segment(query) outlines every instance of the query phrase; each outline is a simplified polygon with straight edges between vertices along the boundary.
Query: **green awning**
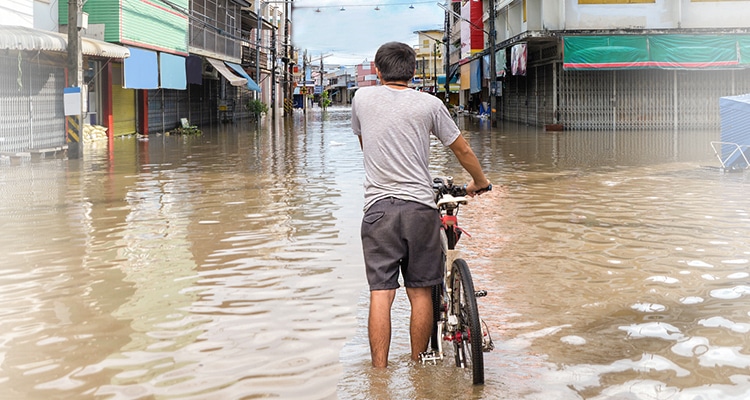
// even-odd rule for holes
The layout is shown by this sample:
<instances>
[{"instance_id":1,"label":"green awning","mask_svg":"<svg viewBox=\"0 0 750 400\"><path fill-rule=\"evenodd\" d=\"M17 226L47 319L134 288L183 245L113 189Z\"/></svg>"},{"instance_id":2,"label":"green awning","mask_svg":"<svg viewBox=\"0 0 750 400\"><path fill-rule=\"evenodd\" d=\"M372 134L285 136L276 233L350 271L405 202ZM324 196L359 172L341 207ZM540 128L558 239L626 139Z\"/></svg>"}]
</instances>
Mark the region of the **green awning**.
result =
<instances>
[{"instance_id":1,"label":"green awning","mask_svg":"<svg viewBox=\"0 0 750 400\"><path fill-rule=\"evenodd\" d=\"M750 36L741 36L738 40L738 44L740 55L740 64L750 65Z\"/></svg>"},{"instance_id":2,"label":"green awning","mask_svg":"<svg viewBox=\"0 0 750 400\"><path fill-rule=\"evenodd\" d=\"M445 77L445 75L438 75L437 80L437 84L440 85L444 85L446 80ZM458 77L457 75L453 75L451 81L450 79L449 84L457 83L458 81Z\"/></svg>"},{"instance_id":3,"label":"green awning","mask_svg":"<svg viewBox=\"0 0 750 400\"><path fill-rule=\"evenodd\" d=\"M744 35L621 35L619 36L567 36L563 38L564 51L563 58L563 67L567 70L616 69L644 69L649 68L672 69L721 69L750 67L750 36Z\"/></svg>"}]
</instances>

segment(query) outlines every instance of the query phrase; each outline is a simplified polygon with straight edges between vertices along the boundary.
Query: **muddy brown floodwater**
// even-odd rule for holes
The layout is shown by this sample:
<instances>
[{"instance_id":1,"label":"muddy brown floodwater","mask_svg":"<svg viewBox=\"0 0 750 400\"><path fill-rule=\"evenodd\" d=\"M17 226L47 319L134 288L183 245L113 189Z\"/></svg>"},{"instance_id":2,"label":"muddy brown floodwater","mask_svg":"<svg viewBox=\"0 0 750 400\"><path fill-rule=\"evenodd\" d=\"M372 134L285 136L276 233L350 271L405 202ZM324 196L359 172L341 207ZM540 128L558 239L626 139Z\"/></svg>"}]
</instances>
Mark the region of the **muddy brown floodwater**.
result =
<instances>
[{"instance_id":1,"label":"muddy brown floodwater","mask_svg":"<svg viewBox=\"0 0 750 400\"><path fill-rule=\"evenodd\" d=\"M0 160L0 397L17 399L86 398L139 399L230 399L271 397L289 399L744 399L750 397L750 180L745 173L722 173L709 145L719 132L547 132L507 123L490 130L486 123L467 117L460 124L496 188L462 208L458 221L470 233L458 244L471 268L476 286L490 293L479 301L480 313L489 326L497 348L485 355L486 385L473 388L469 374L445 362L435 366L414 365L408 357L408 304L401 290L395 303L391 367L384 371L370 368L366 323L368 295L359 240L363 175L359 145L349 128L349 109L332 107L326 114L313 109L277 126L246 124L223 125L198 137L152 135L148 140L118 138L111 153L103 143L86 149L83 159ZM450 153L436 144L431 164L434 175L454 175L459 182L468 179Z\"/></svg>"}]
</instances>

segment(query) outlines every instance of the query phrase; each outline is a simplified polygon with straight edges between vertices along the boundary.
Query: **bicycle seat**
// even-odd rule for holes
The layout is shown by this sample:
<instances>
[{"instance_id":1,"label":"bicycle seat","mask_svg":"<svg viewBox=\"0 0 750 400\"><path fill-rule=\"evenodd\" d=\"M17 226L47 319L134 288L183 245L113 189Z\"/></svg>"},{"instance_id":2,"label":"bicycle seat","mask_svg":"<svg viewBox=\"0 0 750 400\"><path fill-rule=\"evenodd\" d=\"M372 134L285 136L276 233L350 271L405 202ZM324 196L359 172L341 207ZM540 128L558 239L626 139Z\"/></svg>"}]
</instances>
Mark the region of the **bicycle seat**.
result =
<instances>
[{"instance_id":1,"label":"bicycle seat","mask_svg":"<svg viewBox=\"0 0 750 400\"><path fill-rule=\"evenodd\" d=\"M457 204L455 205L461 204L465 204L469 203L467 198L462 196L458 197L455 197L449 194L445 194L438 200L437 204L438 208L442 207L443 205L450 204Z\"/></svg>"}]
</instances>

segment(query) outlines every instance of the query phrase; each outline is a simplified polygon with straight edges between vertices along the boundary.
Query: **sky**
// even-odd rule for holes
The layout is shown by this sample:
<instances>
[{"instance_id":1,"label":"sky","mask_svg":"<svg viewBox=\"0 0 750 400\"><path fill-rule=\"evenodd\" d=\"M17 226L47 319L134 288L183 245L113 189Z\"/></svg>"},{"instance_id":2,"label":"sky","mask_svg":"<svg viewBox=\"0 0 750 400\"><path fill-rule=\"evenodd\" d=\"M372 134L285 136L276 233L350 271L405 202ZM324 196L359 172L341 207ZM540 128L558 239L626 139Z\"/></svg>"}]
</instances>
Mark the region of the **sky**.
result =
<instances>
[{"instance_id":1,"label":"sky","mask_svg":"<svg viewBox=\"0 0 750 400\"><path fill-rule=\"evenodd\" d=\"M391 41L398 41L417 46L418 39L414 31L436 29L443 30L445 11L437 5L439 0L420 0L412 2L408 0L293 0L294 7L292 13L292 44L303 53L305 49L316 64L323 55L325 64L356 65L366 61L373 61L375 53L381 44Z\"/></svg>"}]
</instances>

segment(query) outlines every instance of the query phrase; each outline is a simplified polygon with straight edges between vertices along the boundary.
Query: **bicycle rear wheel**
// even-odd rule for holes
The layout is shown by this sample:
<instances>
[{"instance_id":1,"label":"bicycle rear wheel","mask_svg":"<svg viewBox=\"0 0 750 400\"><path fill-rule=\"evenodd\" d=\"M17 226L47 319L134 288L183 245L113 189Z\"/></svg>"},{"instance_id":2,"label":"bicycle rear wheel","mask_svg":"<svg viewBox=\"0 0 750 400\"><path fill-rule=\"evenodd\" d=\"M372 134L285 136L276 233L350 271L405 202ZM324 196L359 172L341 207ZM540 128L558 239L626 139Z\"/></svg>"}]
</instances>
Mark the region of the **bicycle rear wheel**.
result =
<instances>
[{"instance_id":1,"label":"bicycle rear wheel","mask_svg":"<svg viewBox=\"0 0 750 400\"><path fill-rule=\"evenodd\" d=\"M459 320L456 329L456 335L453 341L454 345L456 365L460 368L472 368L473 384L480 385L484 383L484 373L482 339L482 333L472 278L467 263L462 259L455 259L452 265L452 273L450 283L452 291L453 310Z\"/></svg>"}]
</instances>

